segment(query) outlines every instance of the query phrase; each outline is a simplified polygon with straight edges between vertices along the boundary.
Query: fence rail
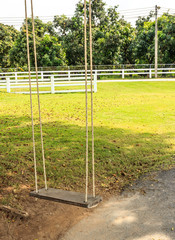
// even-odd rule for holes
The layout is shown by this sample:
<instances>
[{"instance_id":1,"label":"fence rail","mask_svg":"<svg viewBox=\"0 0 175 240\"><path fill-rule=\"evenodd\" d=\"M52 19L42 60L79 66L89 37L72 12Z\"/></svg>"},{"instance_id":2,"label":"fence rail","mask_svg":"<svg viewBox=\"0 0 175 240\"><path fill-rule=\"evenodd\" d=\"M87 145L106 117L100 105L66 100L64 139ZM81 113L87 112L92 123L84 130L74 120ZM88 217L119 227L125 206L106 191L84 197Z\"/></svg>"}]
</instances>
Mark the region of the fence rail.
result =
<instances>
[{"instance_id":1,"label":"fence rail","mask_svg":"<svg viewBox=\"0 0 175 240\"><path fill-rule=\"evenodd\" d=\"M45 72L38 72L38 79L39 83L40 93L52 93L52 94L56 93L77 92L81 92L85 91L85 73L81 73L64 71L49 71ZM7 73L0 73L0 89L6 89L8 93L18 93L29 94L29 76L28 72L9 72ZM36 73L32 71L31 75L31 79L32 93L36 93ZM93 91L97 93L97 77L94 73L93 76ZM90 74L88 74L88 81L87 85L90 86L90 78ZM90 87L89 87L88 91L90 91Z\"/></svg>"},{"instance_id":2,"label":"fence rail","mask_svg":"<svg viewBox=\"0 0 175 240\"><path fill-rule=\"evenodd\" d=\"M113 65L93 65L93 69L95 70L110 69L142 69L146 68L146 69L150 68L154 69L155 65L153 64L117 64ZM42 72L49 71L62 71L77 70L81 70L85 69L85 66L83 65L77 65L75 66L56 66L42 67L38 67L38 71ZM27 71L27 68L25 67L23 68L0 68L0 72L23 72ZM158 68L175 68L175 64L171 63L167 64L158 64ZM31 71L35 71L35 67L31 67Z\"/></svg>"},{"instance_id":3,"label":"fence rail","mask_svg":"<svg viewBox=\"0 0 175 240\"><path fill-rule=\"evenodd\" d=\"M85 70L64 70L56 71L39 71L38 74L39 81L40 93L49 93L82 92L86 90L84 90L85 82ZM105 82L116 81L120 82L125 81L129 82L138 81L157 81L157 79L154 79L155 74L155 70L151 67L147 68L140 68L134 69L130 68L124 69L103 69L93 70L93 88L94 92L97 92L97 82ZM6 89L8 93L12 92L17 93L22 93L29 94L28 78L29 78L28 72L4 72L0 74L0 89ZM158 72L159 76L164 77L175 77L175 68L169 67L165 67L163 68L158 68ZM36 73L31 71L32 93L36 93ZM141 77L145 77L149 79L137 79L133 80L133 79L128 80L128 76L136 78ZM90 71L88 71L88 87L90 84ZM174 79L170 79L173 81Z\"/></svg>"}]
</instances>

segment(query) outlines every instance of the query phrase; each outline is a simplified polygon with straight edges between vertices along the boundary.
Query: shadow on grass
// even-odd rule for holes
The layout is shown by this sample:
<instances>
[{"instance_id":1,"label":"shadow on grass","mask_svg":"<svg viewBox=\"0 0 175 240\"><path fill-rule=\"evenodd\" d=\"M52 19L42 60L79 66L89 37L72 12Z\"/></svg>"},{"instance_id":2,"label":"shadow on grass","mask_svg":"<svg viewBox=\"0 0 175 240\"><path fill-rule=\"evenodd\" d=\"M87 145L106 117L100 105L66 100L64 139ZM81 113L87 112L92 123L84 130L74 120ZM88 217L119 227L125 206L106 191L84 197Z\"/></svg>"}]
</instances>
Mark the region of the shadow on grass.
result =
<instances>
[{"instance_id":1,"label":"shadow on grass","mask_svg":"<svg viewBox=\"0 0 175 240\"><path fill-rule=\"evenodd\" d=\"M95 156L96 178L98 187L105 190L116 189L125 185L136 179L142 174L155 169L161 166L168 166L172 161L173 152L172 147L167 140L172 137L170 132L168 135L149 133L136 133L129 130L112 128L103 126L99 127L95 127ZM47 172L49 186L66 189L71 189L83 191L85 180L85 128L77 125L67 125L58 121L42 125L43 129L45 152ZM27 117L15 118L11 116L0 117L0 183L3 188L10 186L19 187L22 183L34 188L34 183L33 152L32 145L31 120ZM37 161L37 165L39 185L43 186L43 172L41 154L41 147L40 140L39 125L35 125L36 137ZM89 154L89 158L90 176L91 174L91 147L89 143L90 149Z\"/></svg>"}]
</instances>

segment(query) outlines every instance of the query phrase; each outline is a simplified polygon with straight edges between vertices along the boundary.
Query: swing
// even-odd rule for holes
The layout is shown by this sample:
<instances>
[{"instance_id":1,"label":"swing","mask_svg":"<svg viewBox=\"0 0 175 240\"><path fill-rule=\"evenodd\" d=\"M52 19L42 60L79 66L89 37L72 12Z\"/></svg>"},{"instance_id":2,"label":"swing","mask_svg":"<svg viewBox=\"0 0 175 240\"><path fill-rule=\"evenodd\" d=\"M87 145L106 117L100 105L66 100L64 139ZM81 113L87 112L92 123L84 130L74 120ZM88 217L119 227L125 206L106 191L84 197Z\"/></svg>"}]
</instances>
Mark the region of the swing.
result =
<instances>
[{"instance_id":1,"label":"swing","mask_svg":"<svg viewBox=\"0 0 175 240\"><path fill-rule=\"evenodd\" d=\"M88 172L89 168L88 163L88 96L87 91L88 93L87 84L87 38L86 7L86 0L84 0L84 38L85 46L84 44L85 62L85 83L86 105L86 179L85 194L81 193L50 188L47 187L47 182L45 161L44 146L43 142L42 123L40 107L39 83L38 78L37 56L36 52L35 31L34 21L33 6L33 0L31 0L32 27L33 37L34 52L35 64L36 80L37 88L38 106L40 127L40 131L42 152L44 178L45 184L45 188L39 189L38 190L37 171L36 153L35 138L34 124L33 115L32 91L31 78L30 53L29 42L28 25L27 18L27 0L25 0L25 9L26 27L27 49L29 80L30 101L31 113L32 130L33 150L34 161L35 183L35 191L31 192L30 195L31 196L38 198L74 205L87 208L90 208L98 205L98 203L102 201L102 197L96 196L95 189L95 179L94 156L94 137L93 114L93 76L92 53L92 37L91 14L91 0L89 0L89 20L90 42L90 61L91 83L91 120L92 142L92 174L93 194L91 195L88 194Z\"/></svg>"}]
</instances>

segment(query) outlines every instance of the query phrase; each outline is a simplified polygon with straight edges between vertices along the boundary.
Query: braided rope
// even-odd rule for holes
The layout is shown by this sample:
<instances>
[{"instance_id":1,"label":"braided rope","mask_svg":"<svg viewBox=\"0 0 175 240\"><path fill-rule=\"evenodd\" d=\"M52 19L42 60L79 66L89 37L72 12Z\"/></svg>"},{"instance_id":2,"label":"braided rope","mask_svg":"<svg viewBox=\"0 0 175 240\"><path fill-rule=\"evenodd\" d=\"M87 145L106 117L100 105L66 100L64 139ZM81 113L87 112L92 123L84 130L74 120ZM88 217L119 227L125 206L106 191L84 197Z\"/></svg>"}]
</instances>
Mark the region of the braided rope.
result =
<instances>
[{"instance_id":1,"label":"braided rope","mask_svg":"<svg viewBox=\"0 0 175 240\"><path fill-rule=\"evenodd\" d=\"M86 0L84 0L84 50L85 66L85 89L86 95L85 99L86 109L86 178L85 195L85 202L87 202L88 194L88 99L87 82L87 30L86 13Z\"/></svg>"},{"instance_id":2,"label":"braided rope","mask_svg":"<svg viewBox=\"0 0 175 240\"><path fill-rule=\"evenodd\" d=\"M36 79L37 87L38 106L39 115L40 129L41 143L42 151L43 167L44 173L45 187L46 191L48 189L47 186L47 179L46 174L45 159L44 148L43 137L42 124L41 113L40 100L39 91L38 74L37 57L36 48L35 31L34 15L33 6L33 0L31 0L31 5L32 21L33 37L34 52L35 64Z\"/></svg>"},{"instance_id":3,"label":"braided rope","mask_svg":"<svg viewBox=\"0 0 175 240\"><path fill-rule=\"evenodd\" d=\"M89 0L89 30L90 46L90 67L91 83L91 123L92 139L92 175L93 191L93 197L95 197L95 175L94 158L94 131L93 114L93 65L92 48L92 21L91 17L92 13L91 4L91 0Z\"/></svg>"},{"instance_id":4,"label":"braided rope","mask_svg":"<svg viewBox=\"0 0 175 240\"><path fill-rule=\"evenodd\" d=\"M34 163L35 180L35 187L37 193L38 191L37 177L36 160L36 153L35 138L34 127L33 112L32 95L31 79L31 75L30 58L29 41L28 26L27 17L28 19L27 14L27 4L26 0L25 1L25 10L26 26L26 32L27 46L27 50L28 64L29 80L30 99L31 116L32 126L32 133L33 147Z\"/></svg>"}]
</instances>

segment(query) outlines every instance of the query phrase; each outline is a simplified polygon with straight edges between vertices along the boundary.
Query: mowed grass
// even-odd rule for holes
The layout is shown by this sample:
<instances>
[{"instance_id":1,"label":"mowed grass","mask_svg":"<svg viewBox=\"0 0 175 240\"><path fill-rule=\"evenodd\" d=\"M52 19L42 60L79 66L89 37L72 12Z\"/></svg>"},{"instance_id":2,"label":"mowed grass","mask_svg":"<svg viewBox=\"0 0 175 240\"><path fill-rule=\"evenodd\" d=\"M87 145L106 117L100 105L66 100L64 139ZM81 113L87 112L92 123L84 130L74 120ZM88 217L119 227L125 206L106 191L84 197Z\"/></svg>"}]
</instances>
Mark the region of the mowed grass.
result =
<instances>
[{"instance_id":1,"label":"mowed grass","mask_svg":"<svg viewBox=\"0 0 175 240\"><path fill-rule=\"evenodd\" d=\"M150 82L140 83L98 83L98 91L94 96L95 158L96 180L98 191L117 190L136 179L141 175L148 172L162 168L166 169L174 166L175 134L175 82ZM53 187L71 190L84 191L85 181L85 95L81 93L73 94L46 94L40 95L46 163L48 182L49 187ZM31 124L29 95L8 94L0 92L0 173L1 199L3 203L9 203L13 198L15 194L26 188L34 189L34 173ZM38 183L40 187L44 187L39 125L38 119L37 96L33 95L37 157ZM91 132L89 127L89 183L91 189ZM9 195L9 189L14 191Z\"/></svg>"}]
</instances>

